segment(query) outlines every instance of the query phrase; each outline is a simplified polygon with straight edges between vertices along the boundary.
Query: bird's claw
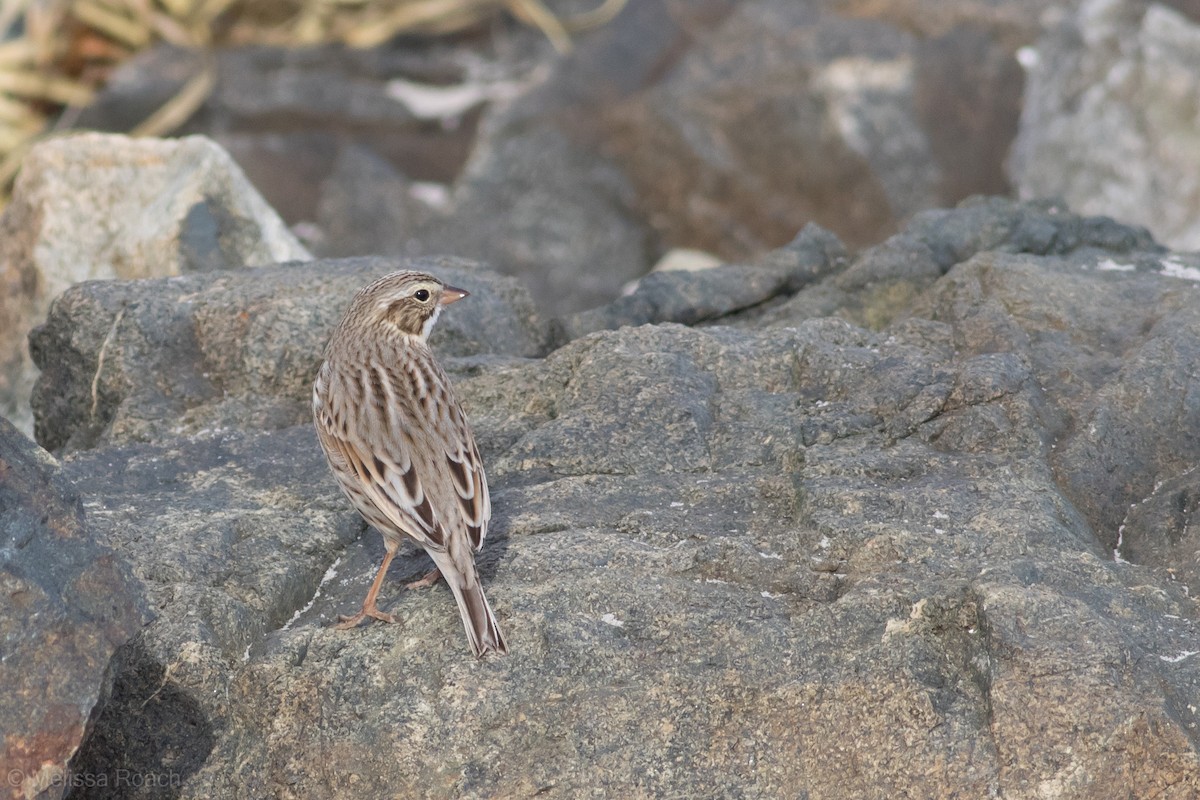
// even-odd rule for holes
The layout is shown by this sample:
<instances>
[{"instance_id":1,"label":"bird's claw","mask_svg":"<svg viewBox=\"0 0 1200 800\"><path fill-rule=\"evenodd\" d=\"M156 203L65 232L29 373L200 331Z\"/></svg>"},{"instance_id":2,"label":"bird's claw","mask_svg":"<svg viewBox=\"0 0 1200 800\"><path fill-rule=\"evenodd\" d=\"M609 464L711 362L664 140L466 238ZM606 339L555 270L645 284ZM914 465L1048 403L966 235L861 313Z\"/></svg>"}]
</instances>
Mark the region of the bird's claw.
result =
<instances>
[{"instance_id":1,"label":"bird's claw","mask_svg":"<svg viewBox=\"0 0 1200 800\"><path fill-rule=\"evenodd\" d=\"M394 623L398 620L392 615L384 612L374 607L369 608L365 607L355 615L338 615L339 622L332 626L334 629L343 630L351 629L358 626L360 623L369 618L388 623Z\"/></svg>"},{"instance_id":2,"label":"bird's claw","mask_svg":"<svg viewBox=\"0 0 1200 800\"><path fill-rule=\"evenodd\" d=\"M439 568L435 568L416 581L405 584L405 588L411 590L426 588L433 586L442 576Z\"/></svg>"}]
</instances>

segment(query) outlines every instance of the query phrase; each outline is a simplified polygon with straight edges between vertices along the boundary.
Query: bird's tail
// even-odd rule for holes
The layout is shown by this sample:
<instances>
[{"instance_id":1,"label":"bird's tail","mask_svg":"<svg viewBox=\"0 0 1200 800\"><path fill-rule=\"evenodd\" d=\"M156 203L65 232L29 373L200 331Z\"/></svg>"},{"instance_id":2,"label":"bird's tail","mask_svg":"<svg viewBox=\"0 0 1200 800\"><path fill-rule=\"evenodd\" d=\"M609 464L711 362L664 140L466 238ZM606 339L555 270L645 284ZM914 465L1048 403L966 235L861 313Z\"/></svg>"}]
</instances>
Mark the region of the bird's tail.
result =
<instances>
[{"instance_id":1,"label":"bird's tail","mask_svg":"<svg viewBox=\"0 0 1200 800\"><path fill-rule=\"evenodd\" d=\"M440 558L435 560L455 597L463 624L476 657L481 657L490 651L505 655L509 650L481 586L472 558L468 557L465 570L462 565L443 565Z\"/></svg>"}]
</instances>

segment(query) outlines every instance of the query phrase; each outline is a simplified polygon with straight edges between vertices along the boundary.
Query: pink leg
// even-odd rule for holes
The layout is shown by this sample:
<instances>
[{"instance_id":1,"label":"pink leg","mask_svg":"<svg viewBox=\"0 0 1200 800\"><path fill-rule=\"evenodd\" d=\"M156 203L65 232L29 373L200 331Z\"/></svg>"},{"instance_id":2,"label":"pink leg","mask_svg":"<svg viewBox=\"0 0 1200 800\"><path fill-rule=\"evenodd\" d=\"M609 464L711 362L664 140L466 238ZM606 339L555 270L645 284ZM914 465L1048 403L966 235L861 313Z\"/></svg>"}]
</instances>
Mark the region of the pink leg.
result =
<instances>
[{"instance_id":1,"label":"pink leg","mask_svg":"<svg viewBox=\"0 0 1200 800\"><path fill-rule=\"evenodd\" d=\"M406 584L406 589L418 589L431 587L442 577L439 569L436 567L418 580Z\"/></svg>"},{"instance_id":2,"label":"pink leg","mask_svg":"<svg viewBox=\"0 0 1200 800\"><path fill-rule=\"evenodd\" d=\"M339 615L339 622L332 627L339 629L347 629L355 627L365 619L370 618L390 623L396 621L393 616L379 610L376 605L376 598L391 562L396 552L394 548L388 550L370 588L361 610L357 614L350 616Z\"/></svg>"}]
</instances>

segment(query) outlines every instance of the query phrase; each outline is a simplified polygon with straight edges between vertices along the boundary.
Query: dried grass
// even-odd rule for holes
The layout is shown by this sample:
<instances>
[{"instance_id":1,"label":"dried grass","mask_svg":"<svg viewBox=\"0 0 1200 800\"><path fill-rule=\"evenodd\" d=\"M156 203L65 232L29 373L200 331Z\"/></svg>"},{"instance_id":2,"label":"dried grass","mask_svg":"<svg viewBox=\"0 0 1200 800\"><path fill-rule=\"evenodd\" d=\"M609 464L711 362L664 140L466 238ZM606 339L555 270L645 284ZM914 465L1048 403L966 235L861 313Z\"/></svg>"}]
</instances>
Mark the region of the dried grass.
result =
<instances>
[{"instance_id":1,"label":"dried grass","mask_svg":"<svg viewBox=\"0 0 1200 800\"><path fill-rule=\"evenodd\" d=\"M561 53L570 49L572 33L609 22L629 0L603 0L596 9L573 19L561 19L540 0L0 0L0 31L18 30L18 35L0 43L0 203L7 202L7 191L25 153L37 140L53 133L49 126L67 110L86 106L116 67L135 54L161 41L210 53L213 46L250 44L299 47L334 42L362 48L377 46L402 33L440 35L463 30L506 11L524 23L539 28ZM161 108L128 132L135 136L162 136L178 128L204 103L215 83L215 68L210 57L205 68Z\"/></svg>"}]
</instances>

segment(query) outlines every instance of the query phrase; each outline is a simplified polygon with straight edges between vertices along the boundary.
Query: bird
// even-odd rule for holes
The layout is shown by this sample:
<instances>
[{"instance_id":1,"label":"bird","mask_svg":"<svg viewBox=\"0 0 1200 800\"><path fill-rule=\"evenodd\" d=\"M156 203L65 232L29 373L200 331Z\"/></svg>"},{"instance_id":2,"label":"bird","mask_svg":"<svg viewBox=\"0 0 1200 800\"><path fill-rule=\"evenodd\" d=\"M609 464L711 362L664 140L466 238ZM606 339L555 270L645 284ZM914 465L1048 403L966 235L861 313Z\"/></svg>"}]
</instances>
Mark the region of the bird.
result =
<instances>
[{"instance_id":1,"label":"bird","mask_svg":"<svg viewBox=\"0 0 1200 800\"><path fill-rule=\"evenodd\" d=\"M474 656L507 653L507 644L481 585L474 557L486 538L491 509L487 480L475 438L449 380L428 344L428 336L445 308L470 294L421 271L398 271L379 278L356 293L327 344L313 386L313 413L318 439L340 488L363 518L382 534L386 553L359 612L339 617L338 629L354 628L365 620L397 621L376 606L377 596L389 566L405 536L422 546L433 560L435 569L408 587L429 586L442 576L454 595Z\"/></svg>"}]
</instances>

